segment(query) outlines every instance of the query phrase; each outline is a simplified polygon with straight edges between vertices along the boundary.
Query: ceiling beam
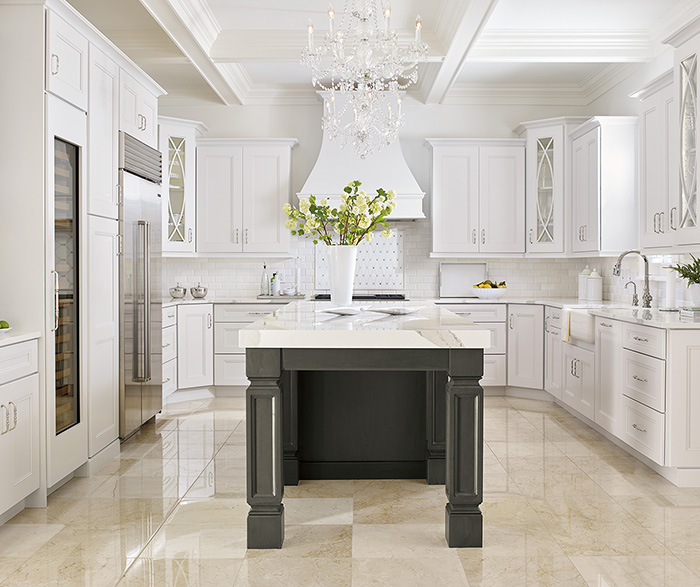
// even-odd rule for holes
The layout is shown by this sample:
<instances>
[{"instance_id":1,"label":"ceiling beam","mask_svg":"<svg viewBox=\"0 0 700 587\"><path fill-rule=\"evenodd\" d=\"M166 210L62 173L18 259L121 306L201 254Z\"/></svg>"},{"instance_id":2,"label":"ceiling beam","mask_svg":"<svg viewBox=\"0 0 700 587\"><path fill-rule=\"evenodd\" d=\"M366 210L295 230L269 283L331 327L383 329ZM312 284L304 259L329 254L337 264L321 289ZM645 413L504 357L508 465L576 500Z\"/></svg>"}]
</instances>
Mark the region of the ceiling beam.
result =
<instances>
[{"instance_id":1,"label":"ceiling beam","mask_svg":"<svg viewBox=\"0 0 700 587\"><path fill-rule=\"evenodd\" d=\"M235 64L214 64L209 57L209 51L220 30L219 26L205 3L200 0L190 0L186 2L179 0L140 0L141 3L187 58L224 104L244 104L246 95L252 85L243 67Z\"/></svg>"},{"instance_id":2,"label":"ceiling beam","mask_svg":"<svg viewBox=\"0 0 700 587\"><path fill-rule=\"evenodd\" d=\"M456 80L467 57L499 0L461 0L458 5L461 10L461 17L455 21L459 23L456 28L443 62L435 75L429 80L424 81L421 88L426 104L436 104L441 103Z\"/></svg>"},{"instance_id":3,"label":"ceiling beam","mask_svg":"<svg viewBox=\"0 0 700 587\"><path fill-rule=\"evenodd\" d=\"M569 30L486 30L481 35L469 54L469 61L546 62L613 62L618 63L645 62L654 58L657 52L648 31Z\"/></svg>"}]
</instances>

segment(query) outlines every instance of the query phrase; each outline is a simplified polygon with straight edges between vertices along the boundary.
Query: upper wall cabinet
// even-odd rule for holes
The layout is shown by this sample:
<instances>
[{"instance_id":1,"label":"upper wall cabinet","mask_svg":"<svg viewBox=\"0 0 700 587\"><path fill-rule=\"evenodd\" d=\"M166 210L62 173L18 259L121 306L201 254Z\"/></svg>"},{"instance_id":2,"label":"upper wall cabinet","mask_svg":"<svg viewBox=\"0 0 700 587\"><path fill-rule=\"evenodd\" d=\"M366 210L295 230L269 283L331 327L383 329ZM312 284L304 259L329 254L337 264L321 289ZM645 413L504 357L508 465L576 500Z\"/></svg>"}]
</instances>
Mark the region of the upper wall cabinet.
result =
<instances>
[{"instance_id":1,"label":"upper wall cabinet","mask_svg":"<svg viewBox=\"0 0 700 587\"><path fill-rule=\"evenodd\" d=\"M674 85L678 94L679 129L680 135L679 140L671 144L680 145L673 148L675 152L671 156L678 162L679 176L679 195L671 204L670 228L674 231L674 243L680 245L700 244L700 222L698 198L697 163L696 151L699 130L696 123L698 112L698 58L700 54L700 19L696 19L665 41L675 47L674 58Z\"/></svg>"},{"instance_id":2,"label":"upper wall cabinet","mask_svg":"<svg viewBox=\"0 0 700 587\"><path fill-rule=\"evenodd\" d=\"M672 224L677 209L676 204L678 197L678 176L673 163L673 152L676 146L675 135L677 124L676 103L674 97L673 72L669 70L632 96L640 99L639 130L639 164L640 246L644 249L672 246L674 239Z\"/></svg>"},{"instance_id":3,"label":"upper wall cabinet","mask_svg":"<svg viewBox=\"0 0 700 587\"><path fill-rule=\"evenodd\" d=\"M47 11L47 24L48 34L46 66L46 87L48 91L64 99L82 110L87 112L88 102L88 40L74 28L63 19L52 11Z\"/></svg>"},{"instance_id":4,"label":"upper wall cabinet","mask_svg":"<svg viewBox=\"0 0 700 587\"><path fill-rule=\"evenodd\" d=\"M289 254L289 232L285 227L286 217L282 211L282 206L290 200L291 148L297 143L296 139L243 140L215 139L205 139L197 142L197 219L196 248L199 253L262 253Z\"/></svg>"},{"instance_id":5,"label":"upper wall cabinet","mask_svg":"<svg viewBox=\"0 0 700 587\"><path fill-rule=\"evenodd\" d=\"M525 141L518 139L426 139L432 151L432 211L431 215L433 234L432 256L463 256L475 253L524 253L525 205Z\"/></svg>"},{"instance_id":6,"label":"upper wall cabinet","mask_svg":"<svg viewBox=\"0 0 700 587\"><path fill-rule=\"evenodd\" d=\"M572 131L571 195L572 199L571 249L573 253L600 254L617 254L625 250L637 248L638 239L637 202L637 117L607 117L593 117Z\"/></svg>"},{"instance_id":7,"label":"upper wall cabinet","mask_svg":"<svg viewBox=\"0 0 700 587\"><path fill-rule=\"evenodd\" d=\"M159 116L159 146L163 160L163 184L166 190L163 206L163 252L195 253L195 140L209 129L200 122Z\"/></svg>"},{"instance_id":8,"label":"upper wall cabinet","mask_svg":"<svg viewBox=\"0 0 700 587\"><path fill-rule=\"evenodd\" d=\"M566 248L565 197L565 184L570 142L567 133L586 121L589 117L569 117L539 120L521 123L514 131L526 140L526 252L531 253L564 253Z\"/></svg>"},{"instance_id":9,"label":"upper wall cabinet","mask_svg":"<svg viewBox=\"0 0 700 587\"><path fill-rule=\"evenodd\" d=\"M154 148L158 148L157 109L157 97L125 71L121 70L120 79L120 129Z\"/></svg>"}]
</instances>

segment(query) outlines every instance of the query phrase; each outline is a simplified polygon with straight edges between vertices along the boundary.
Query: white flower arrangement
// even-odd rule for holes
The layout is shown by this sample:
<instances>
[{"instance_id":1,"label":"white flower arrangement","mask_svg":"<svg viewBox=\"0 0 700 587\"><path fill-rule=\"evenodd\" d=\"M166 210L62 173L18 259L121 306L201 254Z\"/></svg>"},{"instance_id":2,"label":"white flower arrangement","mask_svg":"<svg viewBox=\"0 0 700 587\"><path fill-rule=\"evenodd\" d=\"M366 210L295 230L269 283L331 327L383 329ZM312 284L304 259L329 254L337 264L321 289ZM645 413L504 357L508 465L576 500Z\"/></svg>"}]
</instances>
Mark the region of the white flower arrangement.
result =
<instances>
[{"instance_id":1,"label":"white flower arrangement","mask_svg":"<svg viewBox=\"0 0 700 587\"><path fill-rule=\"evenodd\" d=\"M379 187L376 196L371 197L359 189L362 183L356 179L345 186L340 205L332 208L326 198L317 203L315 196L301 199L297 208L287 203L283 207L283 212L290 218L284 225L294 234L313 239L314 245L321 241L328 245L357 245L363 240L372 241L374 230L379 226L384 227L380 234L387 239L391 236L392 232L386 219L396 205L394 190L386 191ZM338 236L334 243L334 234Z\"/></svg>"}]
</instances>

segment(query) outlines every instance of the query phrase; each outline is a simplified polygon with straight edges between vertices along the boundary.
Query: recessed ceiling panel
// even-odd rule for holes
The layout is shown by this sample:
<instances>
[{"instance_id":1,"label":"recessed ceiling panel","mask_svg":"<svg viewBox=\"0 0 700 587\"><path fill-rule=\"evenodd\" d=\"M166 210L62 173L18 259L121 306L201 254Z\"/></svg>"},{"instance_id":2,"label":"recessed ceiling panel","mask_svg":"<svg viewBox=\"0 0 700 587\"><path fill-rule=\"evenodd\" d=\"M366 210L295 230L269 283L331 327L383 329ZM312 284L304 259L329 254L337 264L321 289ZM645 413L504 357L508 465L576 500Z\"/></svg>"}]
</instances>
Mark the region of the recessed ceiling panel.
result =
<instances>
[{"instance_id":1,"label":"recessed ceiling panel","mask_svg":"<svg viewBox=\"0 0 700 587\"><path fill-rule=\"evenodd\" d=\"M463 67L456 83L465 84L529 85L578 85L601 68L604 64L596 63L492 63L471 62L467 61Z\"/></svg>"}]
</instances>

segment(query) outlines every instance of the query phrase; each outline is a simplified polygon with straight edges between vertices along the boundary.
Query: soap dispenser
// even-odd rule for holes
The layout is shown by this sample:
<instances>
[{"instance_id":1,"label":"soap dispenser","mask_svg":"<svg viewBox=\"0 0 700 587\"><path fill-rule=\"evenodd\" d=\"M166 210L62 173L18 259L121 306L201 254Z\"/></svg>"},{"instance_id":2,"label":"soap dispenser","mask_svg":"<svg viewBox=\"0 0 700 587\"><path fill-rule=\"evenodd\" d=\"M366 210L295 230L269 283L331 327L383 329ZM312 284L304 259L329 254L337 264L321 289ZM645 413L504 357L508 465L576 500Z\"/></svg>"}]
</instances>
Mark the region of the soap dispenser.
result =
<instances>
[{"instance_id":1,"label":"soap dispenser","mask_svg":"<svg viewBox=\"0 0 700 587\"><path fill-rule=\"evenodd\" d=\"M597 269L593 269L593 270L588 277L587 284L587 295L586 299L589 301L602 301L602 277L597 271Z\"/></svg>"},{"instance_id":2,"label":"soap dispenser","mask_svg":"<svg viewBox=\"0 0 700 587\"><path fill-rule=\"evenodd\" d=\"M587 264L582 271L578 276L578 300L586 300L588 293L588 279L591 274L591 270Z\"/></svg>"},{"instance_id":3,"label":"soap dispenser","mask_svg":"<svg viewBox=\"0 0 700 587\"><path fill-rule=\"evenodd\" d=\"M270 279L268 275L266 263L263 263L263 270L261 278L260 289L260 296L270 296Z\"/></svg>"}]
</instances>

